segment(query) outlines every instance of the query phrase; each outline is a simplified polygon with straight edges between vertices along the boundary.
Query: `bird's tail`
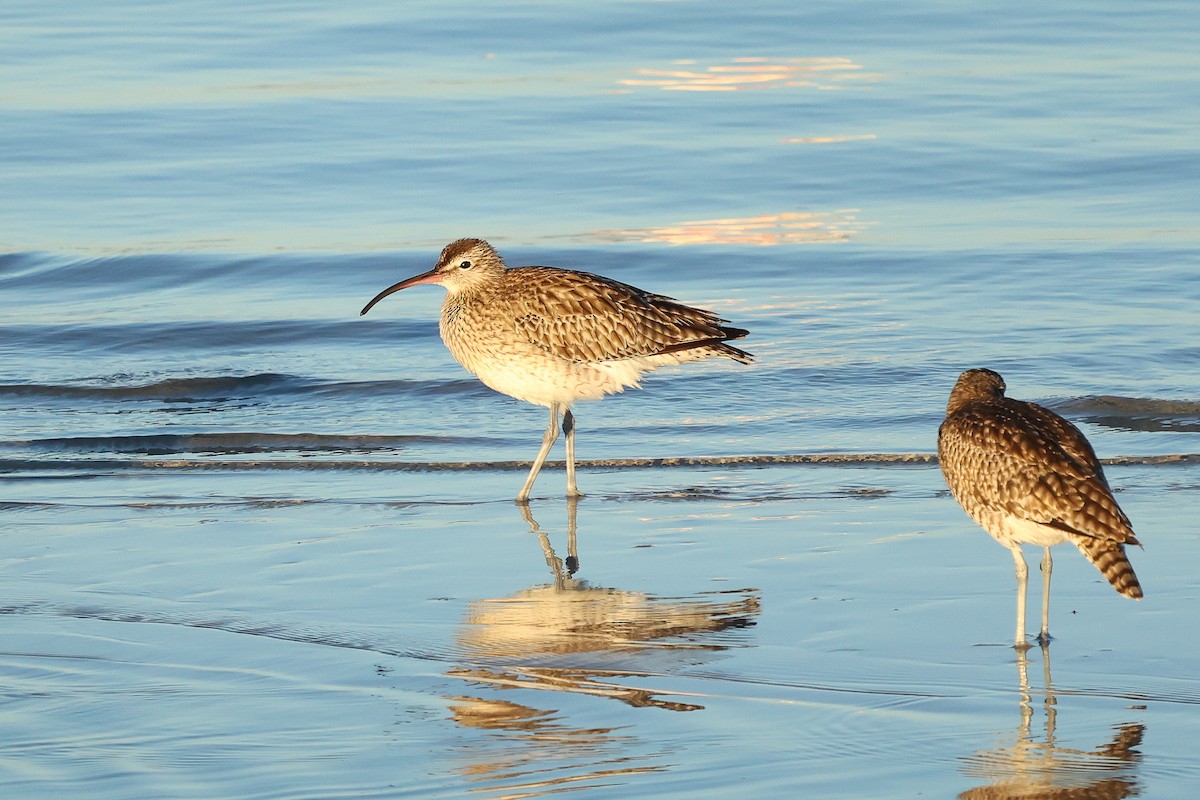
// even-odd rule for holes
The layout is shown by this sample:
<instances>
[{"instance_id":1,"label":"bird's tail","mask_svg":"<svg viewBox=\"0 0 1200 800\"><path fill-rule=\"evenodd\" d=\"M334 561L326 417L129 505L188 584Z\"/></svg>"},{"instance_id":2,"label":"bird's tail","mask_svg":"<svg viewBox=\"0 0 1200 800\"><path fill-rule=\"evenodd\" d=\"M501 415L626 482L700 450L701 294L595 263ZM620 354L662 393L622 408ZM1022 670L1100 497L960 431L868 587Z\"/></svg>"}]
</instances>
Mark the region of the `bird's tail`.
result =
<instances>
[{"instance_id":1,"label":"bird's tail","mask_svg":"<svg viewBox=\"0 0 1200 800\"><path fill-rule=\"evenodd\" d=\"M714 355L730 358L742 364L748 364L753 362L754 358L752 354L726 343L729 340L743 338L750 332L744 329L722 326L716 326L721 336L710 338L687 341L669 345L661 349L660 354L671 354L690 353L680 360L689 360L709 357Z\"/></svg>"},{"instance_id":2,"label":"bird's tail","mask_svg":"<svg viewBox=\"0 0 1200 800\"><path fill-rule=\"evenodd\" d=\"M1143 591L1127 556L1124 544L1106 539L1079 536L1074 538L1074 542L1089 561L1096 566L1117 592L1125 596L1134 599L1142 599Z\"/></svg>"},{"instance_id":3,"label":"bird's tail","mask_svg":"<svg viewBox=\"0 0 1200 800\"><path fill-rule=\"evenodd\" d=\"M745 351L722 342L713 345L713 349L719 354L732 359L740 363L745 364L752 363L754 359L753 355Z\"/></svg>"},{"instance_id":4,"label":"bird's tail","mask_svg":"<svg viewBox=\"0 0 1200 800\"><path fill-rule=\"evenodd\" d=\"M754 356L745 351L727 344L724 342L744 338L749 334L749 330L727 326L719 326L725 340L715 348L720 354L743 364L749 364L754 360Z\"/></svg>"}]
</instances>

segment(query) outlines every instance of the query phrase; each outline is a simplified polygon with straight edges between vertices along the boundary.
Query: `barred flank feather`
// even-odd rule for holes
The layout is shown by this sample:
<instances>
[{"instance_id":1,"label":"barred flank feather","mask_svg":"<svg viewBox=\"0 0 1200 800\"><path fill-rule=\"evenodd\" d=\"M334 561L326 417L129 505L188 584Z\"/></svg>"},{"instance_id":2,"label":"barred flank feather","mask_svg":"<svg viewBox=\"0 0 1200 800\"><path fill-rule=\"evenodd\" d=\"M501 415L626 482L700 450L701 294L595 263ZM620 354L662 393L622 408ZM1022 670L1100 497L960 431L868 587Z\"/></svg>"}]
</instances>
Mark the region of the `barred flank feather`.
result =
<instances>
[{"instance_id":1,"label":"barred flank feather","mask_svg":"<svg viewBox=\"0 0 1200 800\"><path fill-rule=\"evenodd\" d=\"M1124 545L1105 540L1074 536L1073 541L1088 560L1095 565L1109 582L1120 594L1133 599L1141 599L1144 594L1126 554Z\"/></svg>"}]
</instances>

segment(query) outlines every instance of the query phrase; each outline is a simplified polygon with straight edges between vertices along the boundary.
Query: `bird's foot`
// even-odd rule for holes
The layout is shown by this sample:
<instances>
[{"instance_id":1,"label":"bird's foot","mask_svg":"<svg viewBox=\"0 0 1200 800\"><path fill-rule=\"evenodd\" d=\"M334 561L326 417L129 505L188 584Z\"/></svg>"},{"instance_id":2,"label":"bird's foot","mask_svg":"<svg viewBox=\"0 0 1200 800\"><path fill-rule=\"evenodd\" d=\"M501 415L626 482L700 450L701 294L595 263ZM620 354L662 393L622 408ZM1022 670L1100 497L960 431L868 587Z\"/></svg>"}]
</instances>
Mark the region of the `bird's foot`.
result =
<instances>
[{"instance_id":1,"label":"bird's foot","mask_svg":"<svg viewBox=\"0 0 1200 800\"><path fill-rule=\"evenodd\" d=\"M1035 639L1035 641L1039 646L1044 647L1048 646L1052 638L1047 631L1041 631Z\"/></svg>"}]
</instances>

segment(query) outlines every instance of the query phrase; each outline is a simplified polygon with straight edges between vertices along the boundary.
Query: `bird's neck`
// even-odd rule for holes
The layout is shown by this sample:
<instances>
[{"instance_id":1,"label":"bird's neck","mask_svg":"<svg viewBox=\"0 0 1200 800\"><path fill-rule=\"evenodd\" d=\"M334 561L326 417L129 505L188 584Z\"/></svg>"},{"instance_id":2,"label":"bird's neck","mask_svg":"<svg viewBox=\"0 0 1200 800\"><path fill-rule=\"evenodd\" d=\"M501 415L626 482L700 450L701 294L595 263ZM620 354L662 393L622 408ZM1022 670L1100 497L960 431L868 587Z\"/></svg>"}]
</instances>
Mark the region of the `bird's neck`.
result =
<instances>
[{"instance_id":1,"label":"bird's neck","mask_svg":"<svg viewBox=\"0 0 1200 800\"><path fill-rule=\"evenodd\" d=\"M442 308L443 319L450 321L457 319L465 313L469 313L473 309L477 309L488 306L494 293L494 289L490 283L481 286L467 287L460 288L456 291L448 291L444 300Z\"/></svg>"},{"instance_id":2,"label":"bird's neck","mask_svg":"<svg viewBox=\"0 0 1200 800\"><path fill-rule=\"evenodd\" d=\"M495 274L479 275L475 280L447 287L446 303L456 302L462 305L467 305L479 302L488 302L497 295L504 292L507 276L505 272Z\"/></svg>"},{"instance_id":3,"label":"bird's neck","mask_svg":"<svg viewBox=\"0 0 1200 800\"><path fill-rule=\"evenodd\" d=\"M947 406L947 416L951 415L968 406L977 406L981 404L1002 404L1004 398L998 398L989 394L982 394L972 391L952 391Z\"/></svg>"}]
</instances>

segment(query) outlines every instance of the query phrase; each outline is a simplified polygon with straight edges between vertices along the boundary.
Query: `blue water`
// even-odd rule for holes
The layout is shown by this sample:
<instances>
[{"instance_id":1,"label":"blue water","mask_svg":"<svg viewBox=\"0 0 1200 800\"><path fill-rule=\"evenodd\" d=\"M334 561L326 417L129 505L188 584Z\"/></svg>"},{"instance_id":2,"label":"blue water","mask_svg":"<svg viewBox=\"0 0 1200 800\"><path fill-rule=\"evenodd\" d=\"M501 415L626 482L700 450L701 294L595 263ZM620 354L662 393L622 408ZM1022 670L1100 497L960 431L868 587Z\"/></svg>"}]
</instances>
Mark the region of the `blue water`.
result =
<instances>
[{"instance_id":1,"label":"blue water","mask_svg":"<svg viewBox=\"0 0 1200 800\"><path fill-rule=\"evenodd\" d=\"M425 3L16 3L0 6L0 563L7 597L0 599L0 788L15 797L497 797L579 790L590 796L854 797L955 795L979 786L1121 786L1124 796L1191 797L1200 648L1179 632L1193 625L1200 440L1200 247L1196 83L1200 18L1188 2L1108 3ZM550 264L596 272L715 311L746 329L755 364L707 363L653 374L642 389L577 408L582 500L572 521L556 468L539 479L532 523L510 503L545 424L544 410L492 393L454 363L436 334L441 289L412 288L357 316L378 290L430 267L444 243L463 236L487 237L511 264ZM1005 639L1012 627L1012 562L948 498L930 456L949 389L963 368L1000 370L1013 396L1045 403L1082 426L1147 547L1131 555L1148 596L1140 605L1117 598L1073 552L1056 559L1051 683L1033 651L1025 684ZM581 567L572 577L561 564L576 526ZM769 456L822 456L824 463L770 465Z\"/></svg>"}]
</instances>

